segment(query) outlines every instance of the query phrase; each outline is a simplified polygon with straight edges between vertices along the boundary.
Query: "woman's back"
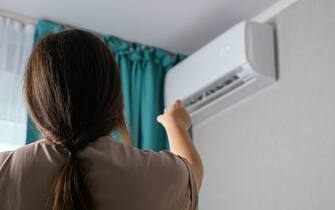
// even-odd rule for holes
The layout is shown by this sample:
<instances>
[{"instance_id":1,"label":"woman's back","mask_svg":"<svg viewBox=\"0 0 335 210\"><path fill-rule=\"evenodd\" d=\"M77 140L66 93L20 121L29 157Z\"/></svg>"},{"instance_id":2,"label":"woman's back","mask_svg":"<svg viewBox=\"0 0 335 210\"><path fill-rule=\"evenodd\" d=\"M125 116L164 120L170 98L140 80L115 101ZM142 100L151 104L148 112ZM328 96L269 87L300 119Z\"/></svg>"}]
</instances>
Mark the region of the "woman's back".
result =
<instances>
[{"instance_id":1,"label":"woman's back","mask_svg":"<svg viewBox=\"0 0 335 210\"><path fill-rule=\"evenodd\" d=\"M142 151L115 141L109 136L103 136L89 144L77 154L80 159L84 169L84 180L92 197L93 204L96 210L112 209L147 210L178 210L195 209L197 204L197 190L195 180L189 164L186 160L169 152L157 152ZM12 152L0 153L0 209L31 210L46 209L51 196L55 177L67 158L67 151L62 147L54 144L47 140L43 139L35 143L26 146Z\"/></svg>"},{"instance_id":2,"label":"woman's back","mask_svg":"<svg viewBox=\"0 0 335 210\"><path fill-rule=\"evenodd\" d=\"M180 102L167 109L164 114L158 117L158 121L164 126L167 132L172 153L166 152L146 152L127 146L129 135L124 116L124 103L121 85L120 72L111 52L99 38L88 32L77 30L69 30L46 36L35 47L28 62L24 79L24 92L29 115L44 137L42 140L9 153L0 153L0 210L45 210L98 210L103 209L156 210L160 209L173 210L195 209L197 201L197 191L200 187L202 178L202 168L201 161L187 131L191 123L187 112ZM110 136L111 132L119 135L125 144L115 142ZM188 162L177 155L187 158Z\"/></svg>"}]
</instances>

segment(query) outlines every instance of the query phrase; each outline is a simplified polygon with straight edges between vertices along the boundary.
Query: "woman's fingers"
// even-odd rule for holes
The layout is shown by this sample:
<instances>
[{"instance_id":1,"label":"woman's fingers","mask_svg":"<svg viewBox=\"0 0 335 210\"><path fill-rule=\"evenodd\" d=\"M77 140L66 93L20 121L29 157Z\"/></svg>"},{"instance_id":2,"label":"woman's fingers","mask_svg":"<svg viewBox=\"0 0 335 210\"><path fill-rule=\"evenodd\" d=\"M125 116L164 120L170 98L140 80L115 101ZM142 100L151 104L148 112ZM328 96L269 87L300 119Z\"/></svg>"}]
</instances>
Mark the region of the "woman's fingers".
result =
<instances>
[{"instance_id":1,"label":"woman's fingers","mask_svg":"<svg viewBox=\"0 0 335 210\"><path fill-rule=\"evenodd\" d=\"M179 106L182 106L182 104L180 100L176 100L175 104Z\"/></svg>"},{"instance_id":2,"label":"woman's fingers","mask_svg":"<svg viewBox=\"0 0 335 210\"><path fill-rule=\"evenodd\" d=\"M159 115L158 117L157 115L157 121L162 124L163 122L163 115Z\"/></svg>"}]
</instances>

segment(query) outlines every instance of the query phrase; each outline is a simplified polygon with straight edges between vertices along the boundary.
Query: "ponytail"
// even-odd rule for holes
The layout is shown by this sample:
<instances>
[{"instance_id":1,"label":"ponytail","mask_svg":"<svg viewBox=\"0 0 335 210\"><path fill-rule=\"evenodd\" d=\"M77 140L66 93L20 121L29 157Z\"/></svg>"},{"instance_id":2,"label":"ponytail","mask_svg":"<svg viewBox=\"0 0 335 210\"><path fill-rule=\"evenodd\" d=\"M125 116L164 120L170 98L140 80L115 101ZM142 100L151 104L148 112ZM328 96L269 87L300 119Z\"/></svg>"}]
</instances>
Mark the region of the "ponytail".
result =
<instances>
[{"instance_id":1,"label":"ponytail","mask_svg":"<svg viewBox=\"0 0 335 210\"><path fill-rule=\"evenodd\" d=\"M87 186L84 180L84 172L79 160L78 156L77 151L71 151L70 155L58 173L55 180L53 193L49 205L51 210L94 210L93 205L91 197Z\"/></svg>"}]
</instances>

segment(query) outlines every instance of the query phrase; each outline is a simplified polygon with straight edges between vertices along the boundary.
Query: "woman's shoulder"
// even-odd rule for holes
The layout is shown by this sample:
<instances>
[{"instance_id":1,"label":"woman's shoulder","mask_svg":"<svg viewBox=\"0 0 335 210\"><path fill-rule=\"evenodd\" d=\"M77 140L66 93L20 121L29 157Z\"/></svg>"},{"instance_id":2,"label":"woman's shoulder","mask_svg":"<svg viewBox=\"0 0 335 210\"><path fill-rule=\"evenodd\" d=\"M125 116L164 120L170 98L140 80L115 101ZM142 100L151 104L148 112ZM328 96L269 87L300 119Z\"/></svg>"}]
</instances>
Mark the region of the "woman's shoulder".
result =
<instances>
[{"instance_id":1,"label":"woman's shoulder","mask_svg":"<svg viewBox=\"0 0 335 210\"><path fill-rule=\"evenodd\" d=\"M17 149L10 151L5 151L0 153L0 174L4 174L3 173L7 174L9 169L12 168L18 168L17 164L15 163L21 163L25 164L25 163L27 159L27 154L31 152L36 145L40 143L36 143L38 142L23 146Z\"/></svg>"},{"instance_id":2,"label":"woman's shoulder","mask_svg":"<svg viewBox=\"0 0 335 210\"><path fill-rule=\"evenodd\" d=\"M36 146L42 142L43 142L43 139L42 139L38 141L27 145L25 145L14 150L8 151L6 151L0 152L0 164L6 160L7 159L13 156L13 155L17 155L28 152L29 151L33 150Z\"/></svg>"},{"instance_id":3,"label":"woman's shoulder","mask_svg":"<svg viewBox=\"0 0 335 210\"><path fill-rule=\"evenodd\" d=\"M117 142L110 137L104 137L98 141L99 146L95 146L97 150L105 150L101 155L102 160L108 159L107 162L109 161L117 165L125 170L133 172L129 174L136 174L137 176L150 177L150 181L153 182L156 176L158 182L162 181L163 177L170 180L172 182L176 182L185 183L185 181L188 177L188 165L187 160L185 163L185 159L168 151L158 151L142 150L132 146L118 142Z\"/></svg>"},{"instance_id":4,"label":"woman's shoulder","mask_svg":"<svg viewBox=\"0 0 335 210\"><path fill-rule=\"evenodd\" d=\"M18 148L18 149L11 151L1 152L0 155L0 169L4 167L4 165L17 165L24 166L22 165L28 166L35 163L40 160L45 160L45 156L49 156L57 150L54 145L43 138L39 140L29 144L23 146Z\"/></svg>"},{"instance_id":5,"label":"woman's shoulder","mask_svg":"<svg viewBox=\"0 0 335 210\"><path fill-rule=\"evenodd\" d=\"M177 162L183 163L180 157L168 151L163 150L158 152L149 150L143 150L130 145L118 142L109 136L105 136L100 138L97 142L98 145L93 146L99 149L104 150L109 153L111 158L116 158L115 156L121 158L125 162L132 161L141 166L141 162L148 166L148 163L160 165L169 164L173 164Z\"/></svg>"}]
</instances>

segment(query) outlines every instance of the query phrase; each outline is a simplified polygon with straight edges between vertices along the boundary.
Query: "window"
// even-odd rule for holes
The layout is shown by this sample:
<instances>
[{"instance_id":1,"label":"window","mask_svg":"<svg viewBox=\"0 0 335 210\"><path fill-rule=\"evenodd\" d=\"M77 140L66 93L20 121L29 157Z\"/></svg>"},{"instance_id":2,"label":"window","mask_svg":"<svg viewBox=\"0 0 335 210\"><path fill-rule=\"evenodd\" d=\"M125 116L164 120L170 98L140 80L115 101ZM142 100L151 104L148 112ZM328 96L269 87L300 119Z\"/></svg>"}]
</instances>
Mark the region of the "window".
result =
<instances>
[{"instance_id":1,"label":"window","mask_svg":"<svg viewBox=\"0 0 335 210\"><path fill-rule=\"evenodd\" d=\"M22 80L27 60L31 52L33 43L35 27L31 24L26 24L10 18L0 16L0 151L12 150L25 144L26 131L27 115L24 104L22 94Z\"/></svg>"}]
</instances>

